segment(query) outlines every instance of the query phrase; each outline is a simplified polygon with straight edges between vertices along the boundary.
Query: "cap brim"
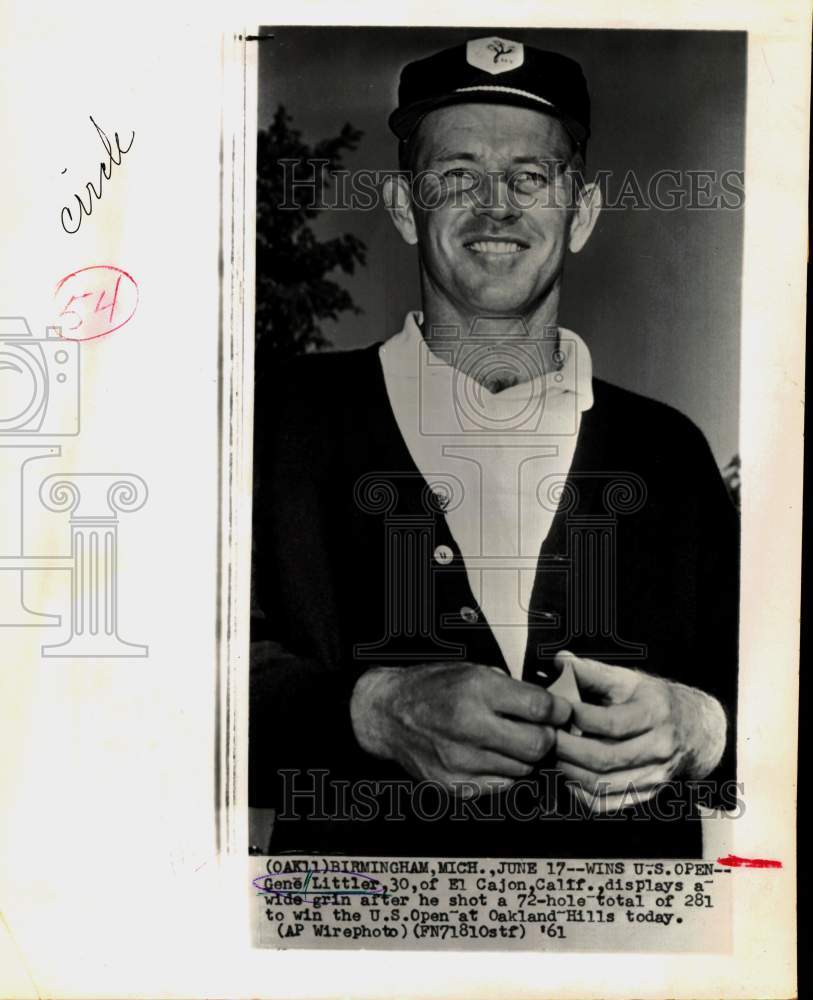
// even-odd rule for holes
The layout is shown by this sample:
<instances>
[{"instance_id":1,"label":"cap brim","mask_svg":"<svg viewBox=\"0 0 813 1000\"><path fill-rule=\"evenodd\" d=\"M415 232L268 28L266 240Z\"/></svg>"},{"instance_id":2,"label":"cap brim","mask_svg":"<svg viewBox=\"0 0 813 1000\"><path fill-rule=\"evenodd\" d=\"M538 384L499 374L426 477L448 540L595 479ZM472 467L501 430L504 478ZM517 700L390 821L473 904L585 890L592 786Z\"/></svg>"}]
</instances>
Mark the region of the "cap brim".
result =
<instances>
[{"instance_id":1,"label":"cap brim","mask_svg":"<svg viewBox=\"0 0 813 1000\"><path fill-rule=\"evenodd\" d=\"M533 96L483 85L485 86L467 88L465 92L456 92L412 104L405 108L399 108L392 112L388 121L389 127L400 140L407 140L421 120L429 113L443 107L467 103L485 103L524 107L547 115L560 121L577 144L581 147L589 136L589 131L580 123L559 111L554 105Z\"/></svg>"}]
</instances>

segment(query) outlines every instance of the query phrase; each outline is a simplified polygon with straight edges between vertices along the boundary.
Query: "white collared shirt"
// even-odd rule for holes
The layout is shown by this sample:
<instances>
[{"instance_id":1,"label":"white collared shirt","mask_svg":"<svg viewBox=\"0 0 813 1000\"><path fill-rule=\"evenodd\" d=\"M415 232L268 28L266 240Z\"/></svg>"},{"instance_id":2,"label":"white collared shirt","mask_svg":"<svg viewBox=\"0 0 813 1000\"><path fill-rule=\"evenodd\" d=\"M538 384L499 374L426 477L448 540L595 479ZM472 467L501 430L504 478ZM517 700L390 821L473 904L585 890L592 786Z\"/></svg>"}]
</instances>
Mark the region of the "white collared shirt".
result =
<instances>
[{"instance_id":1,"label":"white collared shirt","mask_svg":"<svg viewBox=\"0 0 813 1000\"><path fill-rule=\"evenodd\" d=\"M582 412L593 405L590 349L578 335L561 327L557 371L543 371L539 344L526 338L510 344L511 359L523 358L531 379L493 394L478 381L444 360L438 346L430 351L421 333L422 313L408 313L403 329L380 347L380 357L390 403L402 436L418 469L430 485L439 485L450 497L444 516L464 561L471 590L486 617L513 677L521 678L528 633L528 610L540 549L551 527L559 493L555 487L566 479L573 460ZM467 373L492 364L499 351L490 350L487 339L469 339L459 354Z\"/></svg>"}]
</instances>

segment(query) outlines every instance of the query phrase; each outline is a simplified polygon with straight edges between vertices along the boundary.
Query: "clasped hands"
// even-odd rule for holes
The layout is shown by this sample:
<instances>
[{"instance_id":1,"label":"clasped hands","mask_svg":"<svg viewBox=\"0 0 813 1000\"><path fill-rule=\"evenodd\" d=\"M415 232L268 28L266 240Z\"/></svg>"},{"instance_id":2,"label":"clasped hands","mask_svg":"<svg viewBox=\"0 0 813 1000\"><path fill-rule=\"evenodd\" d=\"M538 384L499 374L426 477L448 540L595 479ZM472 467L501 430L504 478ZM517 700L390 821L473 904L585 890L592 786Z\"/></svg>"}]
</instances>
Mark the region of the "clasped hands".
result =
<instances>
[{"instance_id":1,"label":"clasped hands","mask_svg":"<svg viewBox=\"0 0 813 1000\"><path fill-rule=\"evenodd\" d=\"M355 685L350 708L355 735L362 748L378 758L395 760L413 776L443 784L452 794L466 797L501 792L528 775L549 752L578 795L593 802L600 811L615 807L633 789L640 802L653 794L658 785L679 776L698 778L708 775L720 759L725 742L725 715L718 701L700 690L639 671L576 656L563 650L556 658L560 666L571 664L584 701L573 703L534 684L519 681L491 667L466 662L425 664L409 668L375 668L365 673Z\"/></svg>"}]
</instances>

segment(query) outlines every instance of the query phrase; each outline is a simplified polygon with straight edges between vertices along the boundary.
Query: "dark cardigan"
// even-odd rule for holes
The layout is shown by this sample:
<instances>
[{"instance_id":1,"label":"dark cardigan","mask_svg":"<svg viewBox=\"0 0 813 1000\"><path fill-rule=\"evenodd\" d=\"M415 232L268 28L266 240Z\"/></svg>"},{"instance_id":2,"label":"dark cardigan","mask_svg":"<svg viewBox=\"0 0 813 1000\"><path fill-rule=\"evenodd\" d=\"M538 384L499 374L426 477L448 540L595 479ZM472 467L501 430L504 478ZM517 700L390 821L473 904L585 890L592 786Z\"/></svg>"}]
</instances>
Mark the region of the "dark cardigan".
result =
<instances>
[{"instance_id":1,"label":"dark cardigan","mask_svg":"<svg viewBox=\"0 0 813 1000\"><path fill-rule=\"evenodd\" d=\"M253 619L249 781L251 805L278 809L271 849L370 854L557 857L700 856L700 824L693 804L733 803L738 621L738 518L701 432L685 416L662 404L594 379L594 406L584 413L567 486L550 485L559 507L539 557L531 602L524 679L539 683L539 669L553 677L552 658L558 648L650 672L700 688L721 700L729 719L728 748L709 785L665 787L654 805L639 805L612 819L573 813L570 797L550 759L543 762L543 814L511 819L507 812L531 813L530 788L510 801L504 796L445 811L436 791L424 792L419 806L437 819L413 816L415 782L401 768L364 754L354 738L348 710L352 689L359 675L376 664L407 669L416 663L460 659L506 667L498 646L471 592L460 553L446 525L441 498L420 475L403 441L388 400L376 344L367 349L299 358L280 371L276 398L264 404L270 418L256 428L255 573L257 616ZM443 543L455 558L441 567L431 555ZM479 612L474 624L460 616L461 607ZM371 781L386 783L373 794Z\"/></svg>"}]
</instances>

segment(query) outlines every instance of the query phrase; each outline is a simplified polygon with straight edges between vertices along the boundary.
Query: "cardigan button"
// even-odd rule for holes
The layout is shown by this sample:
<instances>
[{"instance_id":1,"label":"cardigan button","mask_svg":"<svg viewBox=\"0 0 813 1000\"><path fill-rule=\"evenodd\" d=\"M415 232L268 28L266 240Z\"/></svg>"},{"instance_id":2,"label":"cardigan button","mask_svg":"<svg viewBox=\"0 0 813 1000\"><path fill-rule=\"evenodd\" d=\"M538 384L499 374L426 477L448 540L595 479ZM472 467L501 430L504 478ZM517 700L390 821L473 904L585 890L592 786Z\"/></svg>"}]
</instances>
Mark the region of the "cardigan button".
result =
<instances>
[{"instance_id":1,"label":"cardigan button","mask_svg":"<svg viewBox=\"0 0 813 1000\"><path fill-rule=\"evenodd\" d=\"M468 606L463 606L460 610L460 615L464 622L468 624L475 624L478 620L478 614L476 610Z\"/></svg>"},{"instance_id":2,"label":"cardigan button","mask_svg":"<svg viewBox=\"0 0 813 1000\"><path fill-rule=\"evenodd\" d=\"M440 545L435 548L433 556L436 562L443 566L450 564L454 558L454 552L448 545Z\"/></svg>"}]
</instances>

